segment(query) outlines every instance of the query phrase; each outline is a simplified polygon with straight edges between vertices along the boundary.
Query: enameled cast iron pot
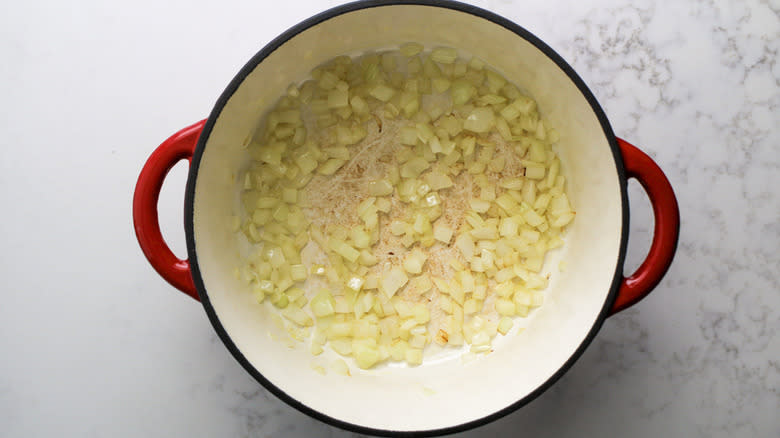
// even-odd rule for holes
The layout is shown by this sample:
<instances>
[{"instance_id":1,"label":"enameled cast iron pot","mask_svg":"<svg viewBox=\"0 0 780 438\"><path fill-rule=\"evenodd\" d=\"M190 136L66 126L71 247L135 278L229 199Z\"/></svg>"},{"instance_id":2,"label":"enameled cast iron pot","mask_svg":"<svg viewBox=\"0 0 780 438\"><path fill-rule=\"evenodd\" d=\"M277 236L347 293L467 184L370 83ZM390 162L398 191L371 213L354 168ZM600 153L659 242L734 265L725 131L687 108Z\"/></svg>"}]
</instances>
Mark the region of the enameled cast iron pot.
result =
<instances>
[{"instance_id":1,"label":"enameled cast iron pot","mask_svg":"<svg viewBox=\"0 0 780 438\"><path fill-rule=\"evenodd\" d=\"M678 239L679 213L673 190L663 172L647 155L614 135L606 116L591 92L570 66L552 49L520 26L490 12L458 2L424 1L365 1L334 8L300 23L271 42L248 62L219 98L208 119L184 129L162 143L145 164L136 187L133 208L135 230L143 252L160 275L177 288L201 302L211 322L230 352L263 386L294 407L318 419L343 428L370 434L442 434L465 430L501 417L532 400L559 378L583 352L607 317L639 301L659 283L672 261ZM566 272L558 272L557 264L542 307L534 311L528 328L519 335L495 338L493 353L465 365L454 355L440 357L413 368L386 366L347 377L329 373L325 377L311 370L311 357L306 348L293 349L267 336L271 326L268 310L255 302L244 284L233 277L233 268L239 265L238 240L229 227L240 185L231 182L230 174L244 168L249 160L242 145L262 115L292 81L302 79L313 67L338 55L396 46L411 40L428 46L449 46L480 57L537 99L540 109L561 134L557 147L577 217L571 226L564 246L554 258L567 260ZM163 240L158 224L156 203L164 177L174 164L183 159L191 160L183 210L189 260L176 259ZM629 206L626 193L627 178L636 178L648 193L655 216L654 235L648 257L632 276L622 276L629 226Z\"/></svg>"}]
</instances>

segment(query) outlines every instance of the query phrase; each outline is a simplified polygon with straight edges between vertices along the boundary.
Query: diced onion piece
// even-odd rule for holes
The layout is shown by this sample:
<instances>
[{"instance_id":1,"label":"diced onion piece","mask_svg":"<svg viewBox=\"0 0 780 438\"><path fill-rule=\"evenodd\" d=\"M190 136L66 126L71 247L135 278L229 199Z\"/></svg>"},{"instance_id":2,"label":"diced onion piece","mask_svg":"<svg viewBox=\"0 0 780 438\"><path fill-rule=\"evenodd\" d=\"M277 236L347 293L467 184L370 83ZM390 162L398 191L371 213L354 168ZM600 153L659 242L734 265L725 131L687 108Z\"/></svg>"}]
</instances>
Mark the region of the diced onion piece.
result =
<instances>
[{"instance_id":1,"label":"diced onion piece","mask_svg":"<svg viewBox=\"0 0 780 438\"><path fill-rule=\"evenodd\" d=\"M499 315L506 316L514 316L516 311L515 305L511 300L504 298L498 298L495 303L495 308Z\"/></svg>"},{"instance_id":2,"label":"diced onion piece","mask_svg":"<svg viewBox=\"0 0 780 438\"><path fill-rule=\"evenodd\" d=\"M442 148L440 139L436 136L433 136L430 140L428 144L431 150L434 154L439 153L443 153L443 149Z\"/></svg>"},{"instance_id":3,"label":"diced onion piece","mask_svg":"<svg viewBox=\"0 0 780 438\"><path fill-rule=\"evenodd\" d=\"M360 226L354 227L350 230L350 235L353 245L357 248L361 249L369 247L370 243L370 235L364 230Z\"/></svg>"},{"instance_id":4,"label":"diced onion piece","mask_svg":"<svg viewBox=\"0 0 780 438\"><path fill-rule=\"evenodd\" d=\"M467 315L471 315L480 311L483 304L479 300L473 299L467 299L463 305L463 312Z\"/></svg>"},{"instance_id":5,"label":"diced onion piece","mask_svg":"<svg viewBox=\"0 0 780 438\"><path fill-rule=\"evenodd\" d=\"M433 287L433 283L430 278L427 274L423 274L418 276L411 279L408 284L407 289L410 293L417 296L421 295L429 290Z\"/></svg>"},{"instance_id":6,"label":"diced onion piece","mask_svg":"<svg viewBox=\"0 0 780 438\"><path fill-rule=\"evenodd\" d=\"M503 76L498 73L494 71L489 69L485 69L486 77L486 81L489 89L493 92L497 92L508 82Z\"/></svg>"},{"instance_id":7,"label":"diced onion piece","mask_svg":"<svg viewBox=\"0 0 780 438\"><path fill-rule=\"evenodd\" d=\"M446 280L436 277L432 277L433 282L439 290L440 291L445 294L450 292L450 287Z\"/></svg>"},{"instance_id":8,"label":"diced onion piece","mask_svg":"<svg viewBox=\"0 0 780 438\"><path fill-rule=\"evenodd\" d=\"M416 127L418 138L421 141L426 144L435 136L433 130L430 125L423 123L416 123Z\"/></svg>"},{"instance_id":9,"label":"diced onion piece","mask_svg":"<svg viewBox=\"0 0 780 438\"><path fill-rule=\"evenodd\" d=\"M417 248L413 249L403 261L403 266L406 271L413 274L418 274L422 272L423 265L424 265L427 259L427 254Z\"/></svg>"},{"instance_id":10,"label":"diced onion piece","mask_svg":"<svg viewBox=\"0 0 780 438\"><path fill-rule=\"evenodd\" d=\"M449 90L453 105L458 106L463 105L471 99L477 91L475 87L469 82L463 79L459 79L452 82Z\"/></svg>"},{"instance_id":11,"label":"diced onion piece","mask_svg":"<svg viewBox=\"0 0 780 438\"><path fill-rule=\"evenodd\" d=\"M335 302L332 296L328 291L323 289L316 295L312 299L309 304L313 314L319 318L328 316L334 314Z\"/></svg>"},{"instance_id":12,"label":"diced onion piece","mask_svg":"<svg viewBox=\"0 0 780 438\"><path fill-rule=\"evenodd\" d=\"M506 282L512 279L515 275L514 268L508 267L498 271L495 276L495 280L500 283Z\"/></svg>"},{"instance_id":13,"label":"diced onion piece","mask_svg":"<svg viewBox=\"0 0 780 438\"><path fill-rule=\"evenodd\" d=\"M525 174L526 178L539 180L544 178L546 170L543 165L533 165L525 168Z\"/></svg>"},{"instance_id":14,"label":"diced onion piece","mask_svg":"<svg viewBox=\"0 0 780 438\"><path fill-rule=\"evenodd\" d=\"M378 215L375 209L373 209L360 216L364 222L366 228L369 232L375 229L378 225Z\"/></svg>"},{"instance_id":15,"label":"diced onion piece","mask_svg":"<svg viewBox=\"0 0 780 438\"><path fill-rule=\"evenodd\" d=\"M415 157L405 163L401 166L400 173L403 178L415 178L421 174L425 170L431 165L423 158L419 157Z\"/></svg>"},{"instance_id":16,"label":"diced onion piece","mask_svg":"<svg viewBox=\"0 0 780 438\"><path fill-rule=\"evenodd\" d=\"M400 52L405 56L410 57L419 54L423 50L423 46L421 44L413 42L409 42L401 45L400 48Z\"/></svg>"},{"instance_id":17,"label":"diced onion piece","mask_svg":"<svg viewBox=\"0 0 780 438\"><path fill-rule=\"evenodd\" d=\"M510 122L514 121L520 115L520 111L512 103L503 108L500 112L501 117L507 121Z\"/></svg>"},{"instance_id":18,"label":"diced onion piece","mask_svg":"<svg viewBox=\"0 0 780 438\"><path fill-rule=\"evenodd\" d=\"M449 89L451 84L450 80L442 77L436 77L431 80L431 85L433 89L436 93L443 93Z\"/></svg>"},{"instance_id":19,"label":"diced onion piece","mask_svg":"<svg viewBox=\"0 0 780 438\"><path fill-rule=\"evenodd\" d=\"M552 198L550 203L549 208L550 213L554 216L560 216L567 213L571 212L571 209L568 198L565 193L559 195Z\"/></svg>"},{"instance_id":20,"label":"diced onion piece","mask_svg":"<svg viewBox=\"0 0 780 438\"><path fill-rule=\"evenodd\" d=\"M475 250L475 245L470 235L468 234L462 234L456 238L455 245L458 248L465 259L470 261L473 258Z\"/></svg>"},{"instance_id":21,"label":"diced onion piece","mask_svg":"<svg viewBox=\"0 0 780 438\"><path fill-rule=\"evenodd\" d=\"M357 114L366 114L370 111L368 105L362 97L358 95L354 95L350 100L350 106L353 112Z\"/></svg>"},{"instance_id":22,"label":"diced onion piece","mask_svg":"<svg viewBox=\"0 0 780 438\"><path fill-rule=\"evenodd\" d=\"M501 218L501 222L499 228L499 232L500 236L505 237L509 237L517 235L519 227L519 225L516 219L512 217Z\"/></svg>"},{"instance_id":23,"label":"diced onion piece","mask_svg":"<svg viewBox=\"0 0 780 438\"><path fill-rule=\"evenodd\" d=\"M494 201L496 198L495 187L491 185L492 186L485 187L481 189L480 194L480 199L484 200L485 201Z\"/></svg>"},{"instance_id":24,"label":"diced onion piece","mask_svg":"<svg viewBox=\"0 0 780 438\"><path fill-rule=\"evenodd\" d=\"M273 197L269 197L265 196L267 197L259 197L257 200L256 204L256 208L270 208L274 207L279 204L279 200L277 198Z\"/></svg>"},{"instance_id":25,"label":"diced onion piece","mask_svg":"<svg viewBox=\"0 0 780 438\"><path fill-rule=\"evenodd\" d=\"M469 202L471 209L479 213L483 213L487 212L490 207L490 202L484 200L478 199L471 199Z\"/></svg>"},{"instance_id":26,"label":"diced onion piece","mask_svg":"<svg viewBox=\"0 0 780 438\"><path fill-rule=\"evenodd\" d=\"M294 188L286 188L282 190L282 200L287 203L291 204L295 204L297 202L298 196L298 191Z\"/></svg>"},{"instance_id":27,"label":"diced onion piece","mask_svg":"<svg viewBox=\"0 0 780 438\"><path fill-rule=\"evenodd\" d=\"M474 152L476 144L476 139L472 136L466 136L462 138L460 145L463 151L463 156L466 157L470 156Z\"/></svg>"},{"instance_id":28,"label":"diced onion piece","mask_svg":"<svg viewBox=\"0 0 780 438\"><path fill-rule=\"evenodd\" d=\"M350 145L358 143L361 140L367 135L367 129L362 125L354 125L350 127L338 125L336 131L337 142L343 145Z\"/></svg>"},{"instance_id":29,"label":"diced onion piece","mask_svg":"<svg viewBox=\"0 0 780 438\"><path fill-rule=\"evenodd\" d=\"M443 221L439 220L434 224L433 229L433 234L435 239L445 244L449 244L450 241L454 232L452 228Z\"/></svg>"},{"instance_id":30,"label":"diced onion piece","mask_svg":"<svg viewBox=\"0 0 780 438\"><path fill-rule=\"evenodd\" d=\"M323 71L318 81L318 85L323 89L328 90L335 88L337 83L339 82L339 78L334 73L327 71Z\"/></svg>"},{"instance_id":31,"label":"diced onion piece","mask_svg":"<svg viewBox=\"0 0 780 438\"><path fill-rule=\"evenodd\" d=\"M408 348L405 352L404 358L406 362L410 365L418 365L422 364L423 360L423 350L415 348Z\"/></svg>"},{"instance_id":32,"label":"diced onion piece","mask_svg":"<svg viewBox=\"0 0 780 438\"><path fill-rule=\"evenodd\" d=\"M430 313L426 305L421 303L417 303L412 307L412 311L415 321L419 324L423 324L427 323L430 319ZM420 327L423 334L424 334L425 327Z\"/></svg>"},{"instance_id":33,"label":"diced onion piece","mask_svg":"<svg viewBox=\"0 0 780 438\"><path fill-rule=\"evenodd\" d=\"M355 262L358 258L360 256L360 252L342 240L332 237L328 241L329 248L338 254L351 262Z\"/></svg>"},{"instance_id":34,"label":"diced onion piece","mask_svg":"<svg viewBox=\"0 0 780 438\"><path fill-rule=\"evenodd\" d=\"M525 290L519 289L514 292L513 298L513 302L518 306L530 306L532 302L532 297L531 293Z\"/></svg>"},{"instance_id":35,"label":"diced onion piece","mask_svg":"<svg viewBox=\"0 0 780 438\"><path fill-rule=\"evenodd\" d=\"M512 319L508 316L505 316L500 319L497 329L497 331L503 335L506 335L511 329L513 325L513 323Z\"/></svg>"},{"instance_id":36,"label":"diced onion piece","mask_svg":"<svg viewBox=\"0 0 780 438\"><path fill-rule=\"evenodd\" d=\"M490 342L490 338L489 334L484 331L480 331L475 333L471 340L472 348L473 352L475 347L484 346L488 346ZM488 351L485 349L476 349L475 353L476 352L481 352Z\"/></svg>"},{"instance_id":37,"label":"diced onion piece","mask_svg":"<svg viewBox=\"0 0 780 438\"><path fill-rule=\"evenodd\" d=\"M352 354L358 366L363 369L367 369L371 367L379 361L379 353L377 349L369 346L368 344L353 342L352 349Z\"/></svg>"},{"instance_id":38,"label":"diced onion piece","mask_svg":"<svg viewBox=\"0 0 780 438\"><path fill-rule=\"evenodd\" d=\"M519 96L511 105L518 109L522 114L527 114L536 108L536 102L532 99L526 96Z\"/></svg>"},{"instance_id":39,"label":"diced onion piece","mask_svg":"<svg viewBox=\"0 0 780 438\"><path fill-rule=\"evenodd\" d=\"M486 133L494 127L495 123L495 115L492 109L488 107L479 107L471 111L471 112L465 120L463 125L464 129L478 133Z\"/></svg>"},{"instance_id":40,"label":"diced onion piece","mask_svg":"<svg viewBox=\"0 0 780 438\"><path fill-rule=\"evenodd\" d=\"M548 192L538 196L533 206L534 210L543 213L547 208L552 197L552 195Z\"/></svg>"},{"instance_id":41,"label":"diced onion piece","mask_svg":"<svg viewBox=\"0 0 780 438\"><path fill-rule=\"evenodd\" d=\"M373 97L383 102L388 102L392 98L395 93L395 89L383 84L377 84L370 90L369 94Z\"/></svg>"},{"instance_id":42,"label":"diced onion piece","mask_svg":"<svg viewBox=\"0 0 780 438\"><path fill-rule=\"evenodd\" d=\"M441 173L437 171L432 172L427 174L424 178L426 182L432 190L436 191L447 188L452 187L453 183L451 179L445 174Z\"/></svg>"},{"instance_id":43,"label":"diced onion piece","mask_svg":"<svg viewBox=\"0 0 780 438\"><path fill-rule=\"evenodd\" d=\"M429 221L427 217L422 213L418 213L415 218L415 221L412 227L414 231L418 234L426 234L431 231L431 226Z\"/></svg>"},{"instance_id":44,"label":"diced onion piece","mask_svg":"<svg viewBox=\"0 0 780 438\"><path fill-rule=\"evenodd\" d=\"M352 335L353 331L353 324L350 322L337 322L329 325L327 329L327 334L328 338L335 338L348 337ZM337 299L336 312L340 314L338 307L338 301Z\"/></svg>"},{"instance_id":45,"label":"diced onion piece","mask_svg":"<svg viewBox=\"0 0 780 438\"><path fill-rule=\"evenodd\" d=\"M386 213L390 212L391 206L392 208L392 203L389 199L385 198L378 198L376 202L376 207L378 211Z\"/></svg>"},{"instance_id":46,"label":"diced onion piece","mask_svg":"<svg viewBox=\"0 0 780 438\"><path fill-rule=\"evenodd\" d=\"M530 257L525 260L525 265L529 271L536 272L540 271L544 263L544 259L541 257Z\"/></svg>"},{"instance_id":47,"label":"diced onion piece","mask_svg":"<svg viewBox=\"0 0 780 438\"><path fill-rule=\"evenodd\" d=\"M328 160L324 163L317 169L317 173L324 175L332 175L340 168L345 164L346 160L337 159L333 158Z\"/></svg>"},{"instance_id":48,"label":"diced onion piece","mask_svg":"<svg viewBox=\"0 0 780 438\"><path fill-rule=\"evenodd\" d=\"M457 278L464 292L473 292L475 289L475 285L473 276L470 271L466 270L458 272Z\"/></svg>"},{"instance_id":49,"label":"diced onion piece","mask_svg":"<svg viewBox=\"0 0 780 438\"><path fill-rule=\"evenodd\" d=\"M536 307L540 306L543 302L543 296L542 292L538 291L536 291L532 293L532 301L531 305L532 307Z\"/></svg>"},{"instance_id":50,"label":"diced onion piece","mask_svg":"<svg viewBox=\"0 0 780 438\"><path fill-rule=\"evenodd\" d=\"M441 204L441 199L436 192L431 192L427 194L426 194L424 198L424 202L426 206L431 207L437 206L437 205Z\"/></svg>"},{"instance_id":51,"label":"diced onion piece","mask_svg":"<svg viewBox=\"0 0 780 438\"><path fill-rule=\"evenodd\" d=\"M346 90L342 90L337 88L332 90L328 93L327 104L328 108L338 108L347 107L349 104L349 92Z\"/></svg>"},{"instance_id":52,"label":"diced onion piece","mask_svg":"<svg viewBox=\"0 0 780 438\"><path fill-rule=\"evenodd\" d=\"M369 267L374 265L378 262L378 258L373 254L369 251L365 249L360 251L360 256L358 261L361 265Z\"/></svg>"},{"instance_id":53,"label":"diced onion piece","mask_svg":"<svg viewBox=\"0 0 780 438\"><path fill-rule=\"evenodd\" d=\"M290 266L290 273L292 280L297 281L304 281L307 277L307 272L305 266L301 264L297 264Z\"/></svg>"},{"instance_id":54,"label":"diced onion piece","mask_svg":"<svg viewBox=\"0 0 780 438\"><path fill-rule=\"evenodd\" d=\"M349 289L353 290L358 293L361 289L365 280L363 278L356 276L352 276L347 280L346 285Z\"/></svg>"},{"instance_id":55,"label":"diced onion piece","mask_svg":"<svg viewBox=\"0 0 780 438\"><path fill-rule=\"evenodd\" d=\"M496 128L499 133L504 140L509 141L512 139L512 135L509 126L507 122L503 117L496 118Z\"/></svg>"},{"instance_id":56,"label":"diced onion piece","mask_svg":"<svg viewBox=\"0 0 780 438\"><path fill-rule=\"evenodd\" d=\"M324 153L331 158L336 158L341 160L345 160L349 159L350 155L349 149L345 146L337 146L333 147L323 148ZM347 129L343 127L339 128Z\"/></svg>"},{"instance_id":57,"label":"diced onion piece","mask_svg":"<svg viewBox=\"0 0 780 438\"><path fill-rule=\"evenodd\" d=\"M299 325L304 326L312 326L313 322L312 318L305 312L301 309L292 305L288 305L282 312L283 316L289 320Z\"/></svg>"},{"instance_id":58,"label":"diced onion piece","mask_svg":"<svg viewBox=\"0 0 780 438\"><path fill-rule=\"evenodd\" d=\"M443 64L453 64L457 57L457 50L453 48L438 47L438 48L433 49L430 56L433 61Z\"/></svg>"},{"instance_id":59,"label":"diced onion piece","mask_svg":"<svg viewBox=\"0 0 780 438\"><path fill-rule=\"evenodd\" d=\"M483 94L478 100L479 105L496 105L504 103L507 99L503 97L495 94Z\"/></svg>"},{"instance_id":60,"label":"diced onion piece","mask_svg":"<svg viewBox=\"0 0 780 438\"><path fill-rule=\"evenodd\" d=\"M406 229L406 225L403 221L396 220L390 223L390 229L391 233L395 236L400 236L404 234Z\"/></svg>"},{"instance_id":61,"label":"diced onion piece","mask_svg":"<svg viewBox=\"0 0 780 438\"><path fill-rule=\"evenodd\" d=\"M483 284L479 284L475 286L475 290L472 294L472 298L480 300L484 300L486 298L487 290L487 286Z\"/></svg>"},{"instance_id":62,"label":"diced onion piece","mask_svg":"<svg viewBox=\"0 0 780 438\"><path fill-rule=\"evenodd\" d=\"M343 356L347 356L352 354L352 341L345 339L334 339L329 342L330 347L339 354Z\"/></svg>"},{"instance_id":63,"label":"diced onion piece","mask_svg":"<svg viewBox=\"0 0 780 438\"><path fill-rule=\"evenodd\" d=\"M535 243L539 241L540 236L539 232L528 228L524 228L520 231L519 235L523 240L529 243Z\"/></svg>"},{"instance_id":64,"label":"diced onion piece","mask_svg":"<svg viewBox=\"0 0 780 438\"><path fill-rule=\"evenodd\" d=\"M390 346L389 350L391 358L396 361L400 361L405 360L405 355L408 348L408 343L405 341L400 339L396 339Z\"/></svg>"},{"instance_id":65,"label":"diced onion piece","mask_svg":"<svg viewBox=\"0 0 780 438\"><path fill-rule=\"evenodd\" d=\"M394 267L382 275L381 282L381 286L382 290L388 298L392 297L402 287L408 282L408 278L402 269L398 267Z\"/></svg>"},{"instance_id":66,"label":"diced onion piece","mask_svg":"<svg viewBox=\"0 0 780 438\"><path fill-rule=\"evenodd\" d=\"M524 212L523 217L526 222L530 225L535 227L542 224L544 222L544 218L531 209Z\"/></svg>"},{"instance_id":67,"label":"diced onion piece","mask_svg":"<svg viewBox=\"0 0 780 438\"><path fill-rule=\"evenodd\" d=\"M413 127L408 126L402 127L399 131L399 142L403 145L408 145L412 146L416 145L417 141L417 130Z\"/></svg>"},{"instance_id":68,"label":"diced onion piece","mask_svg":"<svg viewBox=\"0 0 780 438\"><path fill-rule=\"evenodd\" d=\"M483 226L485 227L476 228L470 232L472 238L479 240L494 240L498 238L498 232L496 228L488 226Z\"/></svg>"},{"instance_id":69,"label":"diced onion piece","mask_svg":"<svg viewBox=\"0 0 780 438\"><path fill-rule=\"evenodd\" d=\"M573 212L569 212L561 215L553 220L551 224L554 227L561 227L565 226L571 222L574 219L575 215Z\"/></svg>"}]
</instances>

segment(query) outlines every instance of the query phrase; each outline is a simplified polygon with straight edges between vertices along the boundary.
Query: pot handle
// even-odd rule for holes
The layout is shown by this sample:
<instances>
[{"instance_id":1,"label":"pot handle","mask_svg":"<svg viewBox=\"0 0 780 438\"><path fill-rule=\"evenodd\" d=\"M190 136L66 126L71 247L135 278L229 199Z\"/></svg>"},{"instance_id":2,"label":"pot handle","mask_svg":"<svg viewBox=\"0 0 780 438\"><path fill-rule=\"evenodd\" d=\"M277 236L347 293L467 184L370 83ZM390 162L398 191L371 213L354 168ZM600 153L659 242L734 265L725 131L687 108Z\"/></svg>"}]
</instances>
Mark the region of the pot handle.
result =
<instances>
[{"instance_id":1,"label":"pot handle","mask_svg":"<svg viewBox=\"0 0 780 438\"><path fill-rule=\"evenodd\" d=\"M144 254L156 272L172 285L194 299L199 300L198 294L193 282L189 261L177 258L166 244L160 230L157 206L160 192L165 176L178 161L186 159L190 162L197 142L206 120L202 120L177 132L166 140L151 154L140 173L135 189L133 201L133 220L137 239Z\"/></svg>"},{"instance_id":2,"label":"pot handle","mask_svg":"<svg viewBox=\"0 0 780 438\"><path fill-rule=\"evenodd\" d=\"M617 137L623 159L627 177L637 179L648 195L654 214L654 233L650 249L645 260L632 275L623 278L615 301L610 311L611 315L626 309L644 298L656 287L671 265L676 249L678 241L680 224L679 207L672 187L664 173L650 157L636 147Z\"/></svg>"}]
</instances>

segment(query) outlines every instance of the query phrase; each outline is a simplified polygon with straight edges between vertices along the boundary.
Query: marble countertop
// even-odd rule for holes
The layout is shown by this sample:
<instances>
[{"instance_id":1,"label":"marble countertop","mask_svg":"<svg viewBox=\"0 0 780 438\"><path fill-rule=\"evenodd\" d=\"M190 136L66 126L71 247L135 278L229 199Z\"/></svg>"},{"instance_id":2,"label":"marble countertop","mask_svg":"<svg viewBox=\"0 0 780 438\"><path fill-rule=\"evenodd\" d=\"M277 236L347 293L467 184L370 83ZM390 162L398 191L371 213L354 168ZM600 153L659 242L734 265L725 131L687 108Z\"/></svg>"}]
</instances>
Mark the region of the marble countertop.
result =
<instances>
[{"instance_id":1,"label":"marble countertop","mask_svg":"<svg viewBox=\"0 0 780 438\"><path fill-rule=\"evenodd\" d=\"M0 437L94 436L131 437L213 436L336 437L354 436L307 417L263 390L227 352L198 304L174 290L154 273L138 249L131 223L131 195L141 165L156 145L178 128L205 117L227 83L253 53L288 27L338 1L259 2L153 1L78 3L36 0L6 4L0 16L0 94L4 105L0 121L0 205L4 205L0 241L4 250L0 260ZM572 64L601 102L617 134L644 149L665 170L677 192L683 218L678 254L667 276L646 300L609 320L576 365L543 395L517 412L461 436L616 437L776 437L780 430L780 257L780 195L778 175L780 159L780 4L775 0L595 1L551 0L544 2L498 0L473 2L508 17L542 38ZM159 208L165 234L181 256L185 251L180 209L187 168L179 164L165 183ZM630 184L631 223L628 268L636 267L648 249L653 222L647 199L636 182Z\"/></svg>"}]
</instances>

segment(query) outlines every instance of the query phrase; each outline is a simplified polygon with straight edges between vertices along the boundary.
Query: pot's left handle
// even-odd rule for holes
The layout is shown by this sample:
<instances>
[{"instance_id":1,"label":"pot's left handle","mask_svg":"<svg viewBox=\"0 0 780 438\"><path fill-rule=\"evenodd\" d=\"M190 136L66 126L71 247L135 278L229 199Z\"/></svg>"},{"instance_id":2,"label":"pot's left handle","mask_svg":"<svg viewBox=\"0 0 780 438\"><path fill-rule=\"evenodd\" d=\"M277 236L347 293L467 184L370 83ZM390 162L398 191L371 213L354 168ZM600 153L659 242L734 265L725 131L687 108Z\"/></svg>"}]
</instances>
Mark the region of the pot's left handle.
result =
<instances>
[{"instance_id":1,"label":"pot's left handle","mask_svg":"<svg viewBox=\"0 0 780 438\"><path fill-rule=\"evenodd\" d=\"M192 278L189 261L180 259L174 255L164 240L159 225L157 204L164 179L172 167L181 160L186 159L190 161L205 121L205 119L179 131L163 142L150 156L141 171L135 189L133 201L133 216L135 232L142 251L155 270L169 283L198 301L199 297Z\"/></svg>"}]
</instances>

